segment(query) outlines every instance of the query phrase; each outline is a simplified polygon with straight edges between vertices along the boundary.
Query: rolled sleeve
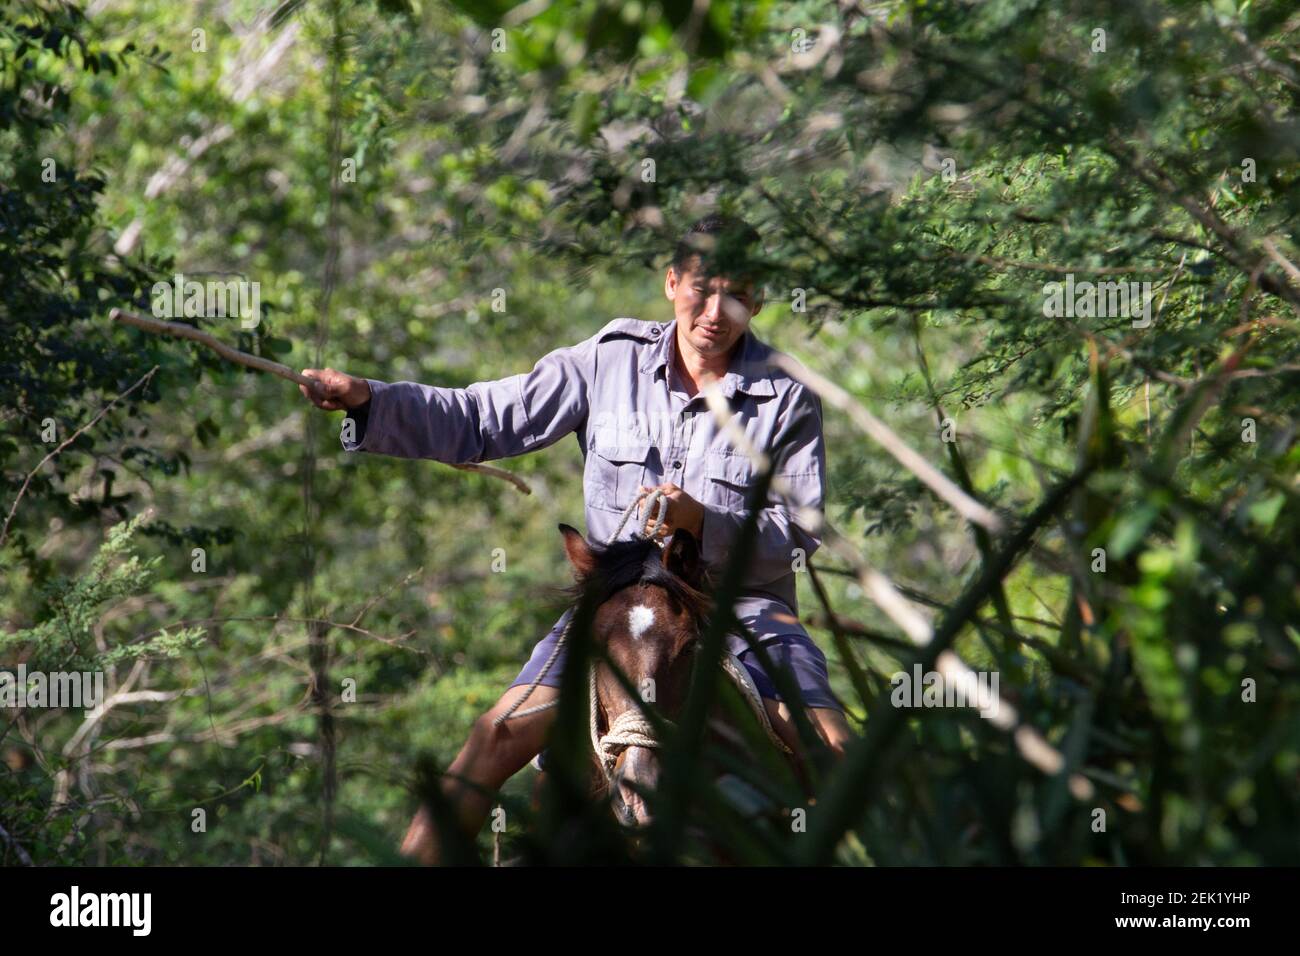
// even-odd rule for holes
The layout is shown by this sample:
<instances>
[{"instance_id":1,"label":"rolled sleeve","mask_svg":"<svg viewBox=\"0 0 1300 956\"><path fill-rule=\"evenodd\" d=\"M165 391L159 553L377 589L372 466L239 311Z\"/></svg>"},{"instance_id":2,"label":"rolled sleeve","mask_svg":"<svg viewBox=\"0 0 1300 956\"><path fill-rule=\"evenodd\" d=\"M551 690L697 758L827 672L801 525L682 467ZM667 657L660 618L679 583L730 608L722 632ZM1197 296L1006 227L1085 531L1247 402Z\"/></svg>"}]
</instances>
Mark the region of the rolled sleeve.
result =
<instances>
[{"instance_id":1,"label":"rolled sleeve","mask_svg":"<svg viewBox=\"0 0 1300 956\"><path fill-rule=\"evenodd\" d=\"M790 488L789 500L769 490L768 505L760 510L757 519L757 539L743 584L748 587L762 588L793 574L794 562L800 551L806 562L821 544L820 536L802 525L796 514L806 507L822 512L825 498L825 451L820 398L800 385L791 390L790 399L768 453L772 457L775 476L784 480ZM747 511L733 511L705 503L702 531L702 551L706 561L716 565L724 564L746 518Z\"/></svg>"},{"instance_id":2,"label":"rolled sleeve","mask_svg":"<svg viewBox=\"0 0 1300 956\"><path fill-rule=\"evenodd\" d=\"M539 360L530 372L458 388L437 387L410 382L386 383L367 379L372 394L367 408L359 415L352 415L354 436L342 435L343 449L408 458L428 459L453 464L480 462L510 457L549 446L576 429L587 417L590 385L593 378L595 336L577 345L554 350Z\"/></svg>"}]
</instances>

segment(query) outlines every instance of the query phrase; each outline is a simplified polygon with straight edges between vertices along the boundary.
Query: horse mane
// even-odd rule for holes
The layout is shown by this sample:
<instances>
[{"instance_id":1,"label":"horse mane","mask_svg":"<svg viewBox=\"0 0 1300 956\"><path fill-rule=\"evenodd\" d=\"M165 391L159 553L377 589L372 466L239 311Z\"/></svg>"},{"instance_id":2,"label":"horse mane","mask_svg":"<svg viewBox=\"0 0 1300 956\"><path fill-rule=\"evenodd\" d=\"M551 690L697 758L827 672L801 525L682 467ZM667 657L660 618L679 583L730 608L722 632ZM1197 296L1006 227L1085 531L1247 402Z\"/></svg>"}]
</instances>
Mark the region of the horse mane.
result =
<instances>
[{"instance_id":1,"label":"horse mane","mask_svg":"<svg viewBox=\"0 0 1300 956\"><path fill-rule=\"evenodd\" d=\"M598 608L618 591L633 584L646 583L662 587L685 608L699 628L705 628L713 609L713 600L708 592L714 588L708 567L702 570L701 590L664 566L662 562L663 551L652 539L621 539L607 545L588 542L594 561L590 572L577 576L575 583L559 590L575 605L590 591Z\"/></svg>"}]
</instances>

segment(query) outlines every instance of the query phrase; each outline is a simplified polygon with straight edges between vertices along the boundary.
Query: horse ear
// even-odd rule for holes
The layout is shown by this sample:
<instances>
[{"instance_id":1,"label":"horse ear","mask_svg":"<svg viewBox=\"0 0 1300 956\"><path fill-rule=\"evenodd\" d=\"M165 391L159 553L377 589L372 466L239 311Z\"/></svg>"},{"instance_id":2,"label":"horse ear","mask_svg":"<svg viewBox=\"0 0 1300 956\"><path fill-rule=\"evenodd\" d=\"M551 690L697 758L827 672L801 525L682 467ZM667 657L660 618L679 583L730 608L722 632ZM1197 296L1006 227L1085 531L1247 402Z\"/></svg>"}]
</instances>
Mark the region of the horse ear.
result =
<instances>
[{"instance_id":1,"label":"horse ear","mask_svg":"<svg viewBox=\"0 0 1300 956\"><path fill-rule=\"evenodd\" d=\"M569 560L579 578L587 576L595 567L595 557L589 544L584 536L576 529L561 522L558 527L564 538L564 546Z\"/></svg>"},{"instance_id":2,"label":"horse ear","mask_svg":"<svg viewBox=\"0 0 1300 956\"><path fill-rule=\"evenodd\" d=\"M662 562L665 568L693 585L698 582L701 574L701 556L698 541L690 531L683 529L676 529L663 549Z\"/></svg>"}]
</instances>

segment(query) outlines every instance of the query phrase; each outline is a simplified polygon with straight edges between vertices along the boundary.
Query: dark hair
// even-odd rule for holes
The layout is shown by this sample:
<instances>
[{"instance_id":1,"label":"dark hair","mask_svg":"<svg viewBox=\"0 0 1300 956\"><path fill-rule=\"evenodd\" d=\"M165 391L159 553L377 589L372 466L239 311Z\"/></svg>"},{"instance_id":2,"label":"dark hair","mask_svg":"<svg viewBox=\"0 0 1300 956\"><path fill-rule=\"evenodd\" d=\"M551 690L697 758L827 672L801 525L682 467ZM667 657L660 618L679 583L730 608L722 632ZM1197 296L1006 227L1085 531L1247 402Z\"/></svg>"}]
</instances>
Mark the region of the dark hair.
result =
<instances>
[{"instance_id":1,"label":"dark hair","mask_svg":"<svg viewBox=\"0 0 1300 956\"><path fill-rule=\"evenodd\" d=\"M703 567L698 582L687 581L664 566L661 551L651 539L619 539L606 545L588 541L588 545L595 560L590 571L559 591L576 605L587 592L592 593L595 607L599 606L624 587L639 583L646 583L663 587L702 626L707 626L713 603L710 594L716 585L710 568Z\"/></svg>"},{"instance_id":2,"label":"dark hair","mask_svg":"<svg viewBox=\"0 0 1300 956\"><path fill-rule=\"evenodd\" d=\"M695 222L679 240L672 261L672 267L679 275L699 259L707 270L724 275L743 275L749 273L760 241L759 233L743 219L720 213L711 213Z\"/></svg>"}]
</instances>

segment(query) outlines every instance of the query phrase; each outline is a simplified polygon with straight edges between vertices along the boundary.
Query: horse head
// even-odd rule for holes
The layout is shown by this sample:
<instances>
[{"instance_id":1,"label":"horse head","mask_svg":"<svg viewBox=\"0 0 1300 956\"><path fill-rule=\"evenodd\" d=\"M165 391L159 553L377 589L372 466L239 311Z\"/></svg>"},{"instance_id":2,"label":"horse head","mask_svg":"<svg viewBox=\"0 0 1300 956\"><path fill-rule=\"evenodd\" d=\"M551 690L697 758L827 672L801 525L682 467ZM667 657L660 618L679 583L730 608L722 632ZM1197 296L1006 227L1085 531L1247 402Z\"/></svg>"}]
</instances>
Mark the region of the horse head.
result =
<instances>
[{"instance_id":1,"label":"horse head","mask_svg":"<svg viewBox=\"0 0 1300 956\"><path fill-rule=\"evenodd\" d=\"M588 541L577 529L561 524L566 552L575 572L574 597L592 591L596 604L592 627L593 648L604 653L593 672L593 738L600 775L597 786L610 796L616 815L626 824L642 826L651 818L642 794L655 788L660 770L654 727L643 715L647 707L671 722L678 717L686 698L697 641L711 609L708 574L696 539L688 531L676 530L661 549L653 540L640 538L601 545ZM635 700L611 668L618 668L638 694Z\"/></svg>"}]
</instances>

